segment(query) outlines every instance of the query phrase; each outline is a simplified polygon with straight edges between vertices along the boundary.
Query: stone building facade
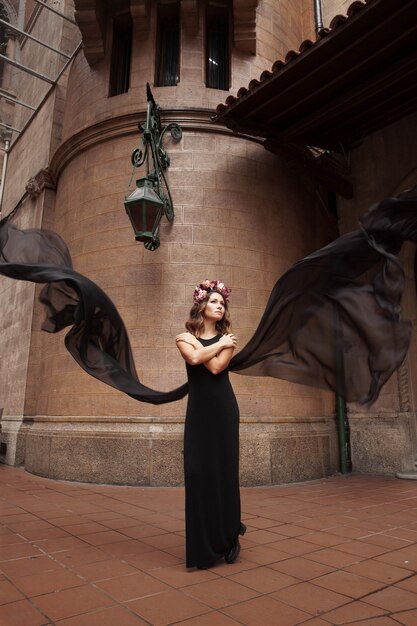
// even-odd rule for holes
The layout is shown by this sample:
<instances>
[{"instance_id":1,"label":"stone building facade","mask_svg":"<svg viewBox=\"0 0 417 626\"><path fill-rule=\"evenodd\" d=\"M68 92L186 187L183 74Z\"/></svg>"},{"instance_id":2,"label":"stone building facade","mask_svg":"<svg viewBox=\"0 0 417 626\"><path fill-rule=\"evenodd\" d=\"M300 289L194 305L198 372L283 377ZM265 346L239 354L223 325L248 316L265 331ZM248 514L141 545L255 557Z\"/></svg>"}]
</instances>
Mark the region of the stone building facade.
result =
<instances>
[{"instance_id":1,"label":"stone building facade","mask_svg":"<svg viewBox=\"0 0 417 626\"><path fill-rule=\"evenodd\" d=\"M2 99L2 121L22 132L13 131L4 181L3 214L21 205L21 226L49 228L60 233L70 247L75 269L97 282L113 299L127 325L141 381L154 388L167 390L185 382L185 366L175 346L174 336L184 329L194 285L207 277L221 279L232 288L232 325L242 347L254 331L276 279L297 260L356 226L356 219L372 202L414 181L417 158L410 131L416 120L409 117L365 139L350 155L355 191L352 199L338 198L339 222L328 206L328 190L312 178L300 178L283 158L266 151L257 135L234 133L223 124L211 121L218 104L254 79L306 39L315 39L314 4L311 0L237 0L213 3L209 0L147 1L56 0L48 3L55 12L28 0L18 3L10 20L68 56L62 55L20 35L10 35L7 55L47 77L48 81L11 66L3 76L2 89L35 110ZM43 310L37 300L38 286L1 279L0 365L1 454L5 463L24 465L27 470L50 478L137 485L177 485L182 483L182 437L186 400L161 406L141 404L86 375L65 350L62 334L51 336L40 331ZM334 394L277 380L231 375L241 412L241 480L243 485L273 484L324 477L338 470L338 454ZM139 143L138 123L146 118L146 82L162 110L162 123L177 122L184 132L181 142L164 142L171 159L168 176L176 218L160 228L161 247L152 253L136 242L122 204L131 171L130 155ZM387 385L378 402L367 415L350 408L354 468L359 471L391 473L412 469L415 451L415 377L412 363L416 350L414 343L406 363ZM227 76L210 85L209 26L214 21L223 20L227 44ZM178 65L164 69L165 28L175 23L178 30ZM406 307L415 319L412 249L406 251L409 283ZM325 24L350 4L340 0L322 1ZM128 65L120 50L130 52Z\"/></svg>"}]
</instances>

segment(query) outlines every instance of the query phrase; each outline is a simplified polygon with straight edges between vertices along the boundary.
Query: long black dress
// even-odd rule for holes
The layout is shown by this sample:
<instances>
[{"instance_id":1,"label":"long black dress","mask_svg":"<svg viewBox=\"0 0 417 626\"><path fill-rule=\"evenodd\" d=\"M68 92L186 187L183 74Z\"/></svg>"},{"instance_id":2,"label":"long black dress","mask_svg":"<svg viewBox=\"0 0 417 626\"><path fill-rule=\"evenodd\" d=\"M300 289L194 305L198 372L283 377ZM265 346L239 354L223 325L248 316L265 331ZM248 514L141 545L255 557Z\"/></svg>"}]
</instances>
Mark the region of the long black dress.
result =
<instances>
[{"instance_id":1,"label":"long black dress","mask_svg":"<svg viewBox=\"0 0 417 626\"><path fill-rule=\"evenodd\" d=\"M239 457L239 408L229 378L227 369L215 376L203 365L187 365L189 392L185 426L184 455L186 498L186 567L208 567L224 556L230 549L239 532L240 526ZM198 339L204 347L211 345L221 339L219 335L210 339Z\"/></svg>"}]
</instances>

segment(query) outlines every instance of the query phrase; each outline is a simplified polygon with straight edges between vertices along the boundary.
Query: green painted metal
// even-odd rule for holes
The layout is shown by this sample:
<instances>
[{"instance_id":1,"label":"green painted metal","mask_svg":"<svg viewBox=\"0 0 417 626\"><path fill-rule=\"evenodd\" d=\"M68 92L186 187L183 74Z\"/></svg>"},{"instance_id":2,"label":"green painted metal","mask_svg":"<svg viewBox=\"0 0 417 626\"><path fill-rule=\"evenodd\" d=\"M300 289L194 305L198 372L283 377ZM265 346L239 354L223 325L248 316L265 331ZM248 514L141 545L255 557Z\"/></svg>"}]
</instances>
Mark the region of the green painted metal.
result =
<instances>
[{"instance_id":1,"label":"green painted metal","mask_svg":"<svg viewBox=\"0 0 417 626\"><path fill-rule=\"evenodd\" d=\"M182 131L179 125L174 122L162 128L160 117L160 108L155 101L149 83L147 83L147 115L145 127L139 124L139 130L142 135L142 146L134 150L131 158L133 169L125 199L125 207L135 232L135 239L144 243L145 248L152 251L158 248L160 244L158 235L159 225L163 215L171 222L175 217L172 199L165 173L170 163L170 159L163 145L164 136L169 130L174 141L180 141L182 137ZM147 174L136 180L136 189L132 190L132 182L137 170L144 166ZM153 222L151 225L149 219L153 214Z\"/></svg>"}]
</instances>

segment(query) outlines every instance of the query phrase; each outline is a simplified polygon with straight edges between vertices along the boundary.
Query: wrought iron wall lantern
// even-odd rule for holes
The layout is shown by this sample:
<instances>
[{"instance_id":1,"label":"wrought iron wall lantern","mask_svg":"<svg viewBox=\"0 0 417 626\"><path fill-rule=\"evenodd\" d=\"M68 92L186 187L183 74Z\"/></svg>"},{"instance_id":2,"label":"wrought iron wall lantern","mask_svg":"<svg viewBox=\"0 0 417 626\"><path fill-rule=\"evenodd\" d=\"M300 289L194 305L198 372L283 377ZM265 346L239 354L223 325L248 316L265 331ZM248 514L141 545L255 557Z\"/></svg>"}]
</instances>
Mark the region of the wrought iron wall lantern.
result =
<instances>
[{"instance_id":1,"label":"wrought iron wall lantern","mask_svg":"<svg viewBox=\"0 0 417 626\"><path fill-rule=\"evenodd\" d=\"M165 171L170 163L170 159L163 146L163 140L165 135L169 130L174 141L180 141L183 132L177 123L170 123L162 129L160 118L160 108L155 101L148 82L147 84L147 115L145 128L139 123L139 131L142 135L142 147L134 150L131 157L133 169L124 204L135 234L136 240L144 243L145 248L152 251L157 249L161 243L158 235L159 225L163 215L170 223L174 218L174 209ZM132 182L137 170L145 164L147 175L137 179L134 191L130 194Z\"/></svg>"}]
</instances>

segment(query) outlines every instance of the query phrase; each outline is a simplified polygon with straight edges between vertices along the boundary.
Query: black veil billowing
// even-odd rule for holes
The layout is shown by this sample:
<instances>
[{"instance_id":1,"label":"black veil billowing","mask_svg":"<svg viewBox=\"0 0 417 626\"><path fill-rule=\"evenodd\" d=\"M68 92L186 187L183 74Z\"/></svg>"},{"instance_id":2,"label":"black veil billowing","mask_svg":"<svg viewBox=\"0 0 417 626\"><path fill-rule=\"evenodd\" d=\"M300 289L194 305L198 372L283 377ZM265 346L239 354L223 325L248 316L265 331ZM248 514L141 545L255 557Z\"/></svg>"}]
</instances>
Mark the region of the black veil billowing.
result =
<instances>
[{"instance_id":1,"label":"black veil billowing","mask_svg":"<svg viewBox=\"0 0 417 626\"><path fill-rule=\"evenodd\" d=\"M297 263L279 279L274 287L259 325L249 343L230 361L229 370L245 375L270 376L335 391L348 400L370 405L376 400L383 385L404 360L410 341L411 323L400 318L400 303L404 286L404 273L397 256L404 240L417 241L417 187L396 198L388 198L373 206L361 221L359 230L343 236ZM144 386L138 378L126 328L113 302L94 282L74 271L66 244L56 233L37 229L20 230L13 223L19 211L14 211L0 222L0 274L15 279L45 284L39 297L46 310L46 317L42 327L46 332L56 332L70 326L65 338L66 347L81 367L89 374L140 401L159 404L178 400L187 394L187 384L168 392L160 392Z\"/></svg>"}]
</instances>

